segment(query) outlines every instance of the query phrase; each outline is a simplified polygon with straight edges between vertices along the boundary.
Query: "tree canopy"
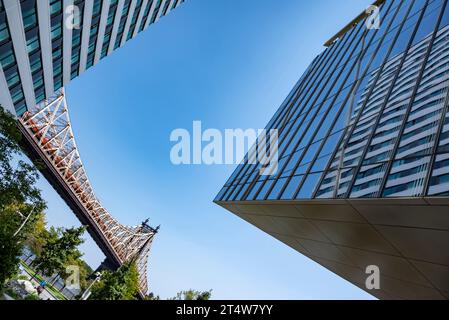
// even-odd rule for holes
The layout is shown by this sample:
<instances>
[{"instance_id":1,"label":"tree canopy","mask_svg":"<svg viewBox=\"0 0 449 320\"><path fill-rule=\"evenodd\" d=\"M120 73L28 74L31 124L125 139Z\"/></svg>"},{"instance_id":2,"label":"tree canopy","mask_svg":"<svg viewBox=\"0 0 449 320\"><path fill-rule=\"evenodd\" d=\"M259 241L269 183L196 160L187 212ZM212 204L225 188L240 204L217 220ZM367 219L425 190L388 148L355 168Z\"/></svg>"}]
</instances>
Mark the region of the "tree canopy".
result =
<instances>
[{"instance_id":1,"label":"tree canopy","mask_svg":"<svg viewBox=\"0 0 449 320\"><path fill-rule=\"evenodd\" d=\"M210 300L212 294L212 290L206 291L198 291L191 289L190 290L184 291L179 292L176 297L175 297L171 300Z\"/></svg>"},{"instance_id":2,"label":"tree canopy","mask_svg":"<svg viewBox=\"0 0 449 320\"><path fill-rule=\"evenodd\" d=\"M85 230L84 226L77 228L61 229L63 228L56 229L52 227L49 232L49 236L44 245L41 254L33 261L36 271L42 272L45 275L50 276L57 273L64 277L67 264L70 258L78 255L79 253L77 247L84 242L82 236Z\"/></svg>"},{"instance_id":3,"label":"tree canopy","mask_svg":"<svg viewBox=\"0 0 449 320\"><path fill-rule=\"evenodd\" d=\"M41 254L44 245L47 241L50 236L50 234L46 227L45 213L39 213L36 217L36 221L32 229L29 233L25 242L25 243L34 254L38 256Z\"/></svg>"},{"instance_id":4,"label":"tree canopy","mask_svg":"<svg viewBox=\"0 0 449 320\"><path fill-rule=\"evenodd\" d=\"M45 201L42 198L40 190L36 187L36 183L39 177L36 166L24 161L19 144L21 138L21 134L17 126L16 121L13 116L0 107L0 200L0 208L18 204L28 207L29 212L34 208L35 212L42 212L46 207ZM28 208L21 208L23 210Z\"/></svg>"},{"instance_id":5,"label":"tree canopy","mask_svg":"<svg viewBox=\"0 0 449 320\"><path fill-rule=\"evenodd\" d=\"M43 212L46 207L45 201L42 199L40 190L36 187L36 183L39 176L35 166L23 160L23 156L19 144L21 137L15 118L0 106L0 262L0 286L3 286L6 280L13 276L18 271L19 258L25 242L29 235L34 229ZM28 220L23 224L27 216L29 216Z\"/></svg>"},{"instance_id":6,"label":"tree canopy","mask_svg":"<svg viewBox=\"0 0 449 320\"><path fill-rule=\"evenodd\" d=\"M130 262L123 265L115 272L107 270L103 272L101 278L92 288L92 293L89 299L94 300L136 300L139 292L138 273L136 266L134 262Z\"/></svg>"}]
</instances>

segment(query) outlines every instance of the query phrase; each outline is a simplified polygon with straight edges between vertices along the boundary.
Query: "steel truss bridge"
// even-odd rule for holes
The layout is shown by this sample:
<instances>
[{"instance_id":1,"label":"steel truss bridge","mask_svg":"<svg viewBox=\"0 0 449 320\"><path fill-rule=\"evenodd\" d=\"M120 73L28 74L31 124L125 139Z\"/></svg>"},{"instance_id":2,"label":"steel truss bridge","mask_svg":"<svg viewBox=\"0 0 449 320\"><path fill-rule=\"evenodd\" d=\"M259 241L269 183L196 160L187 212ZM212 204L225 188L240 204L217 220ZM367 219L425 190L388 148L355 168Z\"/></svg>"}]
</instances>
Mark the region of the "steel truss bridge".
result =
<instances>
[{"instance_id":1,"label":"steel truss bridge","mask_svg":"<svg viewBox=\"0 0 449 320\"><path fill-rule=\"evenodd\" d=\"M147 265L151 244L159 228L153 228L148 225L148 220L137 226L130 227L120 224L100 203L88 178L78 150L72 130L64 89L62 89L51 99L40 104L23 114L19 119L19 128L23 135L22 146L33 161L40 160L45 165L38 168L41 172L73 211L83 225L87 226L87 230L107 258L101 266L111 269L117 269L126 262L135 261L139 275L140 296L144 296L148 293L147 274Z\"/></svg>"}]
</instances>

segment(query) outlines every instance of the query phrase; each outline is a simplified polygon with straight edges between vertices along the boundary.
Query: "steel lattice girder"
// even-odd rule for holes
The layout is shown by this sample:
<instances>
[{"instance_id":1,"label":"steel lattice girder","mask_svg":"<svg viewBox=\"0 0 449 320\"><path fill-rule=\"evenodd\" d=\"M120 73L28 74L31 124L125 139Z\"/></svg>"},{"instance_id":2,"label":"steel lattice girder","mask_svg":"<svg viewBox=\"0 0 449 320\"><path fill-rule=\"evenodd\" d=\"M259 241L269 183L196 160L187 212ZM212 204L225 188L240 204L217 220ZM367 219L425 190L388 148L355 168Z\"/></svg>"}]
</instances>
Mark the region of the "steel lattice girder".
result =
<instances>
[{"instance_id":1,"label":"steel lattice girder","mask_svg":"<svg viewBox=\"0 0 449 320\"><path fill-rule=\"evenodd\" d=\"M109 242L114 254L119 258L121 264L135 260L139 275L139 282L141 293L146 294L148 290L147 283L147 262L152 241L158 230L148 227L145 223L139 226L130 227L120 224L100 203L88 178L78 150L72 129L64 89L61 89L54 98L45 101L27 112L19 119L19 123L33 139L32 143L40 149L67 186L73 193L93 220L105 239Z\"/></svg>"}]
</instances>

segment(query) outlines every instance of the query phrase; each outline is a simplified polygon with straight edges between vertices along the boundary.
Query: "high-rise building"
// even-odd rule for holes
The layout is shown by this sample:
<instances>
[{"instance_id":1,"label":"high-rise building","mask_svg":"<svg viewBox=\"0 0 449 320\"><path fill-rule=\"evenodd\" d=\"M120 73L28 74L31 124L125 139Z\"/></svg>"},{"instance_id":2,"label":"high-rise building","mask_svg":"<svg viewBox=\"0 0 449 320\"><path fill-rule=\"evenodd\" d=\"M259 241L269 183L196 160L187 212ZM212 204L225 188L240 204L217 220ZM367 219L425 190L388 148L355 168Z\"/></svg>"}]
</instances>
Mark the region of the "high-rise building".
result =
<instances>
[{"instance_id":1,"label":"high-rise building","mask_svg":"<svg viewBox=\"0 0 449 320\"><path fill-rule=\"evenodd\" d=\"M0 0L0 105L17 115L21 115L29 108L51 97L55 92L121 46L184 2L184 0Z\"/></svg>"},{"instance_id":2,"label":"high-rise building","mask_svg":"<svg viewBox=\"0 0 449 320\"><path fill-rule=\"evenodd\" d=\"M261 176L261 166L248 161L252 155L248 154L214 200L220 205L376 297L384 299L449 299L449 41L449 6L446 0L385 0L374 3L379 10L380 24L377 29L375 7L361 14L327 42L325 50L317 56L268 124L266 129L277 129L279 137L278 168Z\"/></svg>"}]
</instances>

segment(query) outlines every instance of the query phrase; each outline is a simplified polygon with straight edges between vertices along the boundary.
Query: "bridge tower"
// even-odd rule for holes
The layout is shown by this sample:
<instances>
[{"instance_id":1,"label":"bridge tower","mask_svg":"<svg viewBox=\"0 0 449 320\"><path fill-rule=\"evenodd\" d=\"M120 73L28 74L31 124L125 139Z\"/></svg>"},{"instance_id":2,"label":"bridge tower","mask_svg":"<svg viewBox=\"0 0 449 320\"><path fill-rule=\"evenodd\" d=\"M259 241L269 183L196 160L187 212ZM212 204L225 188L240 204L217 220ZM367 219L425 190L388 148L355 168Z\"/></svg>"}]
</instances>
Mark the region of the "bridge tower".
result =
<instances>
[{"instance_id":1,"label":"bridge tower","mask_svg":"<svg viewBox=\"0 0 449 320\"><path fill-rule=\"evenodd\" d=\"M147 274L147 264L152 242L159 229L150 227L147 220L140 225L131 227L120 224L101 204L93 189L80 156L73 133L64 89L61 89L54 97L39 104L22 115L18 120L19 128L23 135L22 146L33 161L40 160L44 165L39 170L66 202L81 222L106 256L107 268L116 269L126 262L135 261L138 270L140 294L144 296L148 293Z\"/></svg>"}]
</instances>

